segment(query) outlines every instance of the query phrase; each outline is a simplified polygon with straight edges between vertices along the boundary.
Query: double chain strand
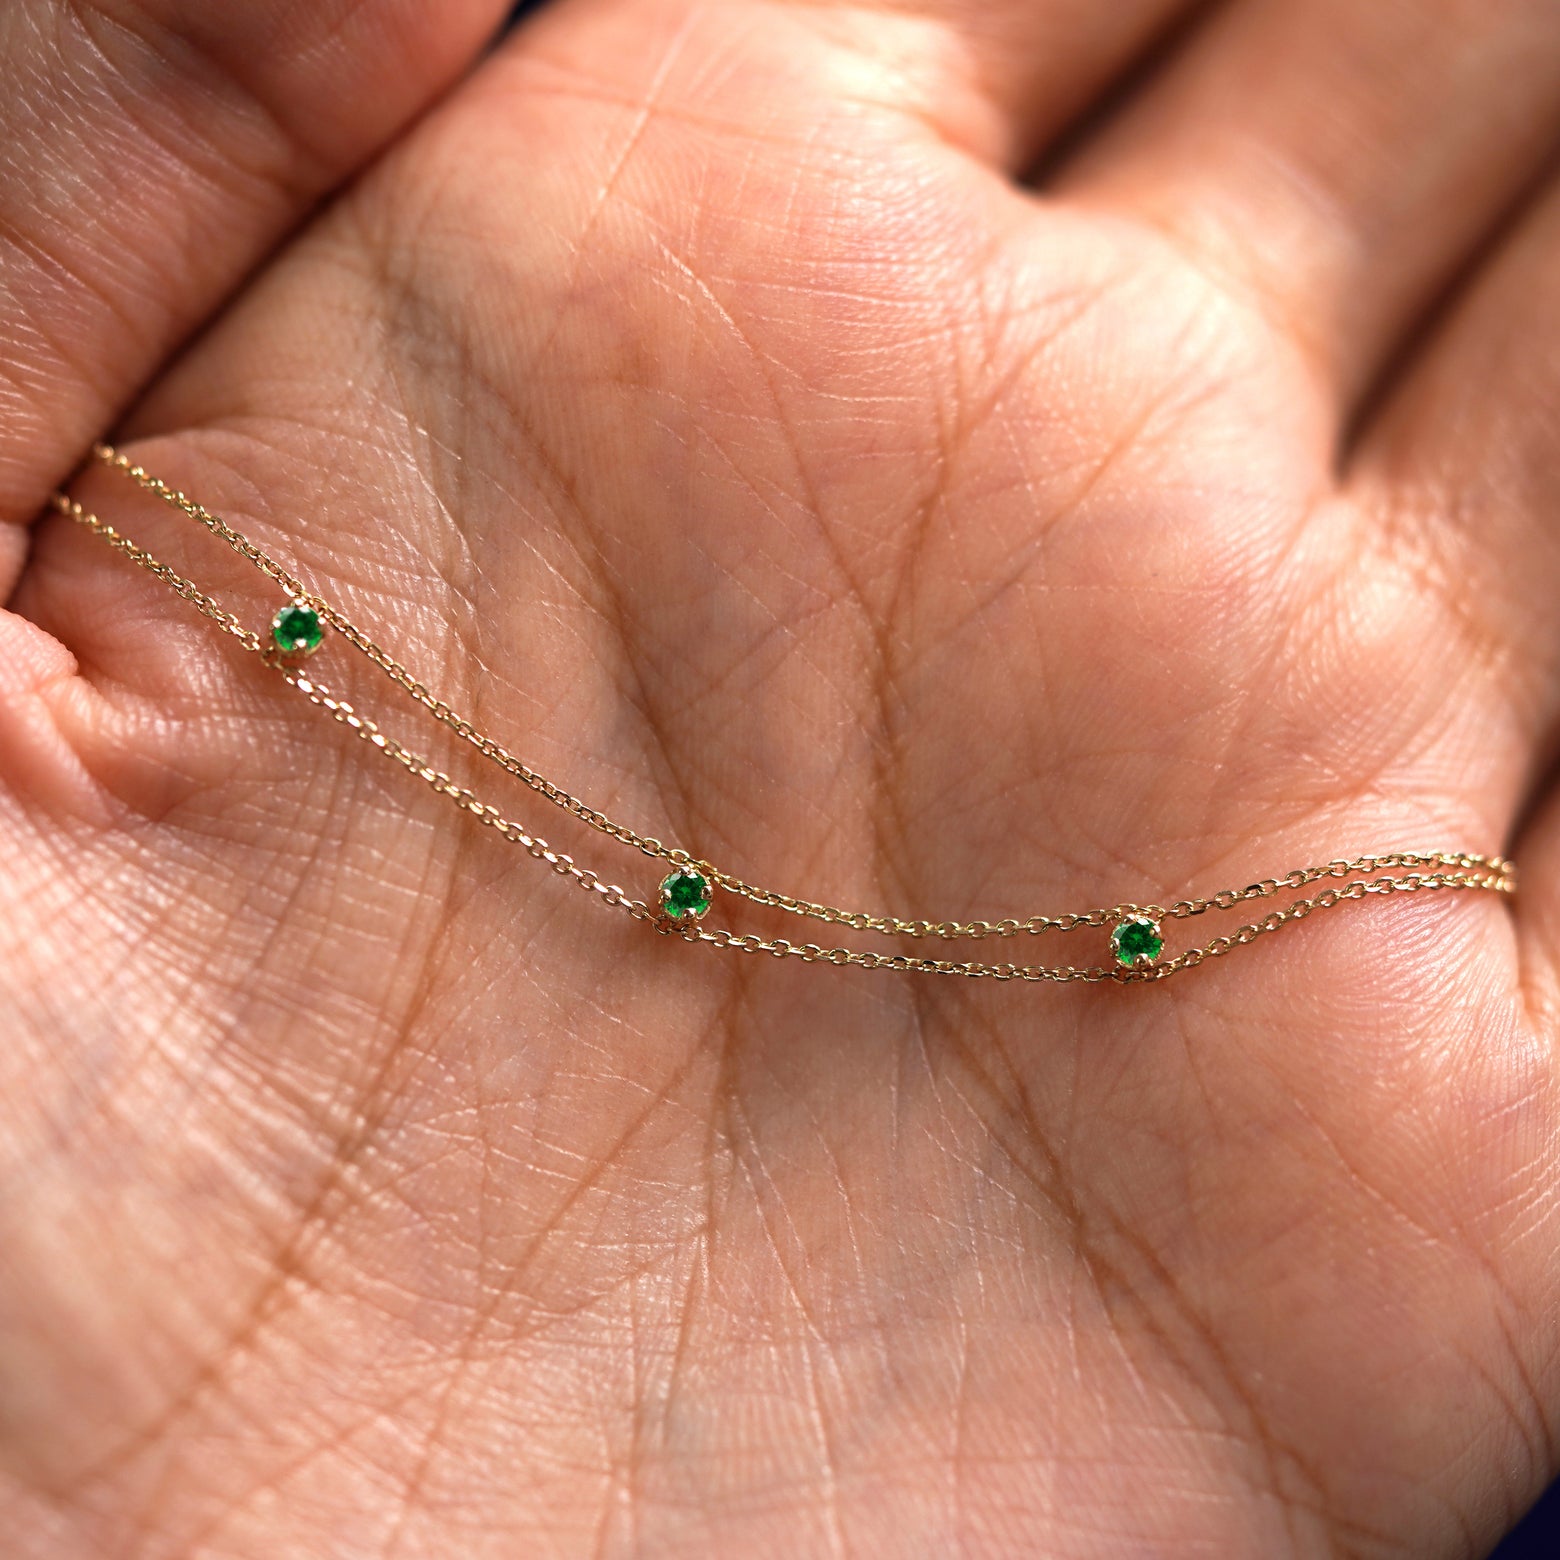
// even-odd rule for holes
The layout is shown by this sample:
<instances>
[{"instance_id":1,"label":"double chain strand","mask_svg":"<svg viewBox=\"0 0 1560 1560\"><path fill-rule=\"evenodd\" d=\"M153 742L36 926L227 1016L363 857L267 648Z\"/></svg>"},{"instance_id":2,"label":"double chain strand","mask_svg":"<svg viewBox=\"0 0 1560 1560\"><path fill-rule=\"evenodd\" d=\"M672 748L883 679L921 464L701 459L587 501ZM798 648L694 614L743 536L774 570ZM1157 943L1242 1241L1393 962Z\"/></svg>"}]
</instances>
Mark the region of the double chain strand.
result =
<instances>
[{"instance_id":1,"label":"double chain strand","mask_svg":"<svg viewBox=\"0 0 1560 1560\"><path fill-rule=\"evenodd\" d=\"M202 526L273 581L289 598L270 639L246 625L200 588L64 493L54 495L52 505L165 584L330 716L453 804L613 908L691 942L812 963L1012 981L1090 982L1159 980L1217 957L1312 914L1369 895L1458 888L1514 893L1517 869L1502 857L1443 851L1385 853L1328 862L1201 898L1184 898L1166 906L1125 904L1078 913L997 920L931 921L849 910L761 888L613 819L539 774L439 698L356 625L225 521L108 445L97 445L93 456ZM324 624L460 740L586 826L671 867L658 906L634 897L528 831L397 740L305 671L295 655L314 649L323 631ZM705 928L700 923L715 889L790 915L887 937L952 941L1019 937L1089 928L1109 931L1116 961L1108 965L1035 965L871 952ZM1160 924L1298 891L1322 881L1328 886L1271 909L1262 918L1164 959ZM277 626L290 611L313 629L310 641L284 646Z\"/></svg>"}]
</instances>

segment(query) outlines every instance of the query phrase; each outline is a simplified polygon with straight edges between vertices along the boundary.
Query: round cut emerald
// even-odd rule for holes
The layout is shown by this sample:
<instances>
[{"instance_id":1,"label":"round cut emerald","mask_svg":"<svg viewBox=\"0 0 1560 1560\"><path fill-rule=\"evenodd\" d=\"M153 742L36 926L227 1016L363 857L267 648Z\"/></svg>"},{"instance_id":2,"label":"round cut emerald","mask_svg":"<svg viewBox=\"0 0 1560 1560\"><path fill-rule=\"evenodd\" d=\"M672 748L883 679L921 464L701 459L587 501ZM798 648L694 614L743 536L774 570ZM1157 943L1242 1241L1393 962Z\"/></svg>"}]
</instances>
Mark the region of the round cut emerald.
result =
<instances>
[{"instance_id":1,"label":"round cut emerald","mask_svg":"<svg viewBox=\"0 0 1560 1560\"><path fill-rule=\"evenodd\" d=\"M1131 916L1125 918L1114 927L1111 935L1112 947L1118 964L1125 968L1139 968L1156 962L1164 948L1164 940L1157 922L1146 916Z\"/></svg>"},{"instance_id":2,"label":"round cut emerald","mask_svg":"<svg viewBox=\"0 0 1560 1560\"><path fill-rule=\"evenodd\" d=\"M318 647L323 638L323 626L317 612L309 607L296 602L278 611L272 623L272 636L275 644L284 654L308 654Z\"/></svg>"},{"instance_id":3,"label":"round cut emerald","mask_svg":"<svg viewBox=\"0 0 1560 1560\"><path fill-rule=\"evenodd\" d=\"M660 888L660 903L665 914L674 920L700 919L709 909L712 896L712 884L703 874L690 868L678 868L663 879Z\"/></svg>"}]
</instances>

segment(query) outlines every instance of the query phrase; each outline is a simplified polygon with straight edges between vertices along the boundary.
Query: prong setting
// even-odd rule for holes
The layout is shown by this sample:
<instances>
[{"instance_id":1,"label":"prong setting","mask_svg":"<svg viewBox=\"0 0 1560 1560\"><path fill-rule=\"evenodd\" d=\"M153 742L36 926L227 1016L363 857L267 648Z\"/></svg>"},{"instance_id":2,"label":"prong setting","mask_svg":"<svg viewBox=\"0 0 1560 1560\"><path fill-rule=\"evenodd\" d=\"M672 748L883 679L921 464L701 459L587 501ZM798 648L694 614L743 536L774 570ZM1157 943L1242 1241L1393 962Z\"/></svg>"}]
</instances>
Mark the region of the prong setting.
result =
<instances>
[{"instance_id":1,"label":"prong setting","mask_svg":"<svg viewBox=\"0 0 1560 1560\"><path fill-rule=\"evenodd\" d=\"M659 901L662 915L675 925L687 925L702 920L709 910L713 895L713 885L709 875L693 866L678 866L662 880L659 890Z\"/></svg>"},{"instance_id":2,"label":"prong setting","mask_svg":"<svg viewBox=\"0 0 1560 1560\"><path fill-rule=\"evenodd\" d=\"M1129 911L1118 920L1111 932L1111 945L1113 956L1118 967L1132 971L1144 971L1154 968L1163 952L1164 940L1159 921L1143 912Z\"/></svg>"},{"instance_id":3,"label":"prong setting","mask_svg":"<svg viewBox=\"0 0 1560 1560\"><path fill-rule=\"evenodd\" d=\"M304 601L293 600L277 611L270 625L271 640L276 652L287 657L308 657L318 649L324 637L324 628L318 612Z\"/></svg>"}]
</instances>

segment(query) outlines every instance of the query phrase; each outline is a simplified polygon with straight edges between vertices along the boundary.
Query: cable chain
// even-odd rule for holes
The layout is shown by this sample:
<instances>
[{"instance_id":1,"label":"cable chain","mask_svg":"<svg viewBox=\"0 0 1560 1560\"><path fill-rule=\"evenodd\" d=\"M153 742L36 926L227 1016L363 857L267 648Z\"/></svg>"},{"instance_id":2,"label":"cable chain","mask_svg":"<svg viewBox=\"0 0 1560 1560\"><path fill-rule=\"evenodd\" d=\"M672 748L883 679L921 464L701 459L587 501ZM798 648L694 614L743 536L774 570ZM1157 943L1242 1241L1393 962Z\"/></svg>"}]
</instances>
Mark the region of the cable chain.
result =
<instances>
[{"instance_id":1,"label":"cable chain","mask_svg":"<svg viewBox=\"0 0 1560 1560\"><path fill-rule=\"evenodd\" d=\"M688 942L802 962L1005 981L1115 983L1157 981L1226 954L1311 913L1377 893L1470 889L1514 893L1515 865L1501 857L1447 852L1398 852L1335 860L1201 898L1185 898L1166 906L1125 904L1056 916L937 922L847 910L761 888L620 823L545 778L439 698L335 607L321 599L234 527L107 445L96 445L94 455L213 534L326 623L453 734L550 802L591 827L653 858L697 869L723 890L759 905L849 929L917 939L974 940L1110 927L1128 915L1181 920L1303 888L1327 878L1349 881L1309 898L1298 898L1260 919L1146 968L1048 966L951 960L902 953L890 955L672 923L659 911L549 846L383 731L320 683L276 656L263 639L188 580L63 493L54 495L53 505L161 581L278 673L314 704L461 809L609 905ZM1403 876L1367 876L1407 868Z\"/></svg>"}]
</instances>

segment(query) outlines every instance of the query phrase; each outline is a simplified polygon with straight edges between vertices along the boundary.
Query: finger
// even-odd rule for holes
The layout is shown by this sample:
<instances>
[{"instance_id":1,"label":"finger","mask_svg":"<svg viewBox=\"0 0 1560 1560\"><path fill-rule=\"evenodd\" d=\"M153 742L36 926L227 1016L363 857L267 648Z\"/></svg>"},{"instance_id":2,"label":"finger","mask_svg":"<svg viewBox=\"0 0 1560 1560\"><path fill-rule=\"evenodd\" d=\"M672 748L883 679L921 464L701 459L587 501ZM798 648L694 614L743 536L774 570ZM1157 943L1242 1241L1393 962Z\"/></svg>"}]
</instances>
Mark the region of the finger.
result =
<instances>
[{"instance_id":1,"label":"finger","mask_svg":"<svg viewBox=\"0 0 1560 1560\"><path fill-rule=\"evenodd\" d=\"M952 140L1013 171L1023 168L1118 75L1180 18L1201 9L1207 0L1118 0L1105 6L1094 0L869 0L863 5L830 4L828 0L781 0L747 5L753 28L774 28L777 11L840 46L840 55L866 63L867 73L843 71L842 85L852 74L869 95L918 112Z\"/></svg>"},{"instance_id":2,"label":"finger","mask_svg":"<svg viewBox=\"0 0 1560 1560\"><path fill-rule=\"evenodd\" d=\"M1385 0L1251 0L1230 10L1189 47L1185 57L1068 172L1067 188L1142 215L1243 294L1314 362L1325 389L1353 407L1425 309L1537 174L1560 128L1560 9L1549 0Z\"/></svg>"},{"instance_id":3,"label":"finger","mask_svg":"<svg viewBox=\"0 0 1560 1560\"><path fill-rule=\"evenodd\" d=\"M1553 607L1560 588L1560 529L1555 523L1560 487L1560 180L1555 180L1535 202L1397 390L1359 450L1352 486L1362 502L1385 516L1388 541L1400 563L1424 584L1446 626L1442 665L1483 667L1482 691L1508 735L1487 760L1501 778L1506 819L1534 812L1531 789L1544 783L1560 741L1560 622ZM1524 869L1522 898L1551 968L1560 963L1560 830L1541 813L1533 833L1514 847Z\"/></svg>"},{"instance_id":4,"label":"finger","mask_svg":"<svg viewBox=\"0 0 1560 1560\"><path fill-rule=\"evenodd\" d=\"M14 522L25 521L136 389L319 195L361 164L472 57L503 14L503 0L263 0L243 5L200 6L185 0L15 0L0 9L0 54L7 80L0 117L0 602L9 594L23 542Z\"/></svg>"}]
</instances>

